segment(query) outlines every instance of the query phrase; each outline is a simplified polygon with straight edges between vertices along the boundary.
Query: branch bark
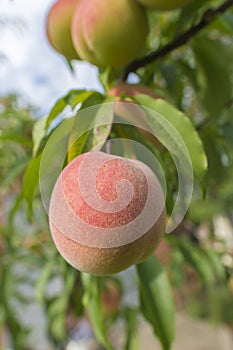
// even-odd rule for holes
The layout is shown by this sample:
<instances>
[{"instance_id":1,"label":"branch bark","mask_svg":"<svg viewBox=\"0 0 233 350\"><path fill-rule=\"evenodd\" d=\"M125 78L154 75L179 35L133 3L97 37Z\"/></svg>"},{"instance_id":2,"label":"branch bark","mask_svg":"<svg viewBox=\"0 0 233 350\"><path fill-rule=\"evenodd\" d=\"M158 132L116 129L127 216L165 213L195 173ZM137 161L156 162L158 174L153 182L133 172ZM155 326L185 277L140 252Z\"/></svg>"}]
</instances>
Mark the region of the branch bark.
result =
<instances>
[{"instance_id":1,"label":"branch bark","mask_svg":"<svg viewBox=\"0 0 233 350\"><path fill-rule=\"evenodd\" d=\"M158 59L162 58L170 53L174 50L184 45L193 37L199 32L207 26L214 21L218 14L222 14L233 5L233 0L228 0L216 8L211 8L206 11L203 15L200 21L185 32L179 35L172 41L163 47L155 51L140 59L134 61L127 66L124 72L123 77L123 81L127 80L129 74L134 72L138 69L145 66Z\"/></svg>"}]
</instances>

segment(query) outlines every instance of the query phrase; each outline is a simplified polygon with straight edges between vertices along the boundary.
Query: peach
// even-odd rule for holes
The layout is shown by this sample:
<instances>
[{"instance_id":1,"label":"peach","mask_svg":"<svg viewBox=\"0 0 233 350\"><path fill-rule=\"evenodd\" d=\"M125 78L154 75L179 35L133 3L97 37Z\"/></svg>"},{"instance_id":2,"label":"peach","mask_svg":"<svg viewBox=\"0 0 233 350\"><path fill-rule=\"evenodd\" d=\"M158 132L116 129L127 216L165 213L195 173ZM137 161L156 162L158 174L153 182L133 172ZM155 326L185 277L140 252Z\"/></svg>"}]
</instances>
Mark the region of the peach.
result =
<instances>
[{"instance_id":1,"label":"peach","mask_svg":"<svg viewBox=\"0 0 233 350\"><path fill-rule=\"evenodd\" d=\"M126 97L135 96L139 94L145 94L154 98L158 98L158 95L150 88L144 85L140 84L130 84L123 82L121 82L116 85L112 87L109 91L109 95L112 96L122 96Z\"/></svg>"},{"instance_id":2,"label":"peach","mask_svg":"<svg viewBox=\"0 0 233 350\"><path fill-rule=\"evenodd\" d=\"M146 119L146 115L145 111L135 104L129 103L130 102L121 98L125 98L135 96L139 94L145 94L153 98L160 98L152 89L148 87L141 84L129 84L122 82L109 89L108 94L111 96L116 97L116 102L125 102L120 104L115 103L114 110L115 114L123 119L133 125L141 125L140 134L141 132L142 136L151 142L157 147L162 147L158 140L153 134L153 131L149 132L150 128Z\"/></svg>"},{"instance_id":3,"label":"peach","mask_svg":"<svg viewBox=\"0 0 233 350\"><path fill-rule=\"evenodd\" d=\"M79 57L75 49L72 41L71 32L71 22L73 15L74 11L80 0L57 0L50 9L47 18L47 36L50 43L53 48L58 52L64 56L69 60L78 59Z\"/></svg>"},{"instance_id":4,"label":"peach","mask_svg":"<svg viewBox=\"0 0 233 350\"><path fill-rule=\"evenodd\" d=\"M74 45L80 57L84 60L88 61L93 64L100 67L108 66L117 67L122 67L140 55L145 47L147 37L149 28L146 13L144 8L134 0L122 0L112 1L110 5L108 0L82 0L76 10L72 22L72 36Z\"/></svg>"},{"instance_id":5,"label":"peach","mask_svg":"<svg viewBox=\"0 0 233 350\"><path fill-rule=\"evenodd\" d=\"M67 165L58 178L52 193L49 210L49 220L52 237L58 250L65 260L78 270L98 275L105 275L117 273L145 259L152 254L159 243L165 228L165 209L163 192L157 177L148 166L138 160L131 160L97 151L93 151L80 155Z\"/></svg>"},{"instance_id":6,"label":"peach","mask_svg":"<svg viewBox=\"0 0 233 350\"><path fill-rule=\"evenodd\" d=\"M173 10L181 7L188 3L191 0L136 0L140 3L146 7L157 10L167 11L169 10Z\"/></svg>"}]
</instances>

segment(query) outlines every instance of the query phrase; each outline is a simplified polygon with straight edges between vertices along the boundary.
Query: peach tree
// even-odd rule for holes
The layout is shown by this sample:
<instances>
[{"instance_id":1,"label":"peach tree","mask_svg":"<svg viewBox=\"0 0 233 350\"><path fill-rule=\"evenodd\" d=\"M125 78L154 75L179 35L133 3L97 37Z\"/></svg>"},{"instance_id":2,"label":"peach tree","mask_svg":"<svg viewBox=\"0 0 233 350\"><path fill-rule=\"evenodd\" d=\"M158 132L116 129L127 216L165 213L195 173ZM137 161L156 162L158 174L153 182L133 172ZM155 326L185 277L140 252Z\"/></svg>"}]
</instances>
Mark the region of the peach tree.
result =
<instances>
[{"instance_id":1,"label":"peach tree","mask_svg":"<svg viewBox=\"0 0 233 350\"><path fill-rule=\"evenodd\" d=\"M99 80L102 85L102 92L81 89L71 90L58 100L46 117L28 121L30 131L26 134L26 128L20 129L18 138L5 128L0 135L0 141L20 143L24 157L12 167L5 166L3 159L4 152L11 154L12 163L16 158L9 147L6 152L0 143L3 176L10 174L4 182L6 188L18 176L22 177L21 190L13 191L7 225L0 222L4 229L3 248L10 258L3 260L1 275L7 279L1 291L1 308L16 349L22 349L25 333L13 311L14 306L7 299L9 284L14 298L23 301L7 272L11 269L13 275L15 261L26 256L38 273L37 281L29 281L35 288L37 301L43 306L47 317L47 332L56 346L66 346L71 320L76 323L84 314L88 316L97 340L105 349L115 349L109 334L117 319L123 320L125 326L124 349L132 349L136 347L137 321L140 314L150 323L164 350L171 349L175 334L175 303L187 277L186 265L192 268L196 281L201 282L203 300L215 297L213 290L221 290L229 301L232 264L223 264L230 252L216 233L215 218L221 215L232 221L233 114L233 42L233 1L207 0L166 1L152 0L119 0L111 3L106 0L57 0L48 12L46 29L49 42L72 69L73 60L83 60L98 67ZM133 305L124 300L124 278L130 271L120 272L131 266L135 279L131 288L137 290L138 302ZM28 237L14 238L17 231L17 215L26 211L31 227L37 227L36 233L32 230ZM48 285L57 277L61 282L60 290L54 294L48 293ZM232 317L224 312L219 319L232 323ZM211 315L211 305L206 308L206 315ZM2 108L2 121L7 107ZM19 248L23 241L23 253ZM107 296L112 300L109 307ZM206 232L203 238L203 224Z\"/></svg>"}]
</instances>

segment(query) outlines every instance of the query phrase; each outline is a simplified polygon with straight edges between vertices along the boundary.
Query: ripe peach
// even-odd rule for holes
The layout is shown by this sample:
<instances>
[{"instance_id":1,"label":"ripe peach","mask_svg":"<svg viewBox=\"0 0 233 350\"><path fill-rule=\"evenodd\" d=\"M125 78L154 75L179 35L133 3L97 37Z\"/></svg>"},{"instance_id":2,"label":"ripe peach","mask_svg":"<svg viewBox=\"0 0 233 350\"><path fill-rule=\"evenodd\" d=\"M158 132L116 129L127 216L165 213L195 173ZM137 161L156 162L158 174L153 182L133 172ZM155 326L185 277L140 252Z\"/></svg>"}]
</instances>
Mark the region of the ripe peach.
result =
<instances>
[{"instance_id":1,"label":"ripe peach","mask_svg":"<svg viewBox=\"0 0 233 350\"><path fill-rule=\"evenodd\" d=\"M148 31L148 23L146 13L143 7L134 0L122 0L112 1L110 5L108 0L82 0L76 9L72 23L72 36L74 45L80 57L85 60L99 67L104 66L122 67L134 59L144 50Z\"/></svg>"},{"instance_id":2,"label":"ripe peach","mask_svg":"<svg viewBox=\"0 0 233 350\"><path fill-rule=\"evenodd\" d=\"M53 48L58 52L70 60L74 59L78 59L79 57L74 47L71 36L71 22L73 15L74 11L80 0L57 0L53 5L50 10L47 17L47 36L50 43Z\"/></svg>"},{"instance_id":3,"label":"ripe peach","mask_svg":"<svg viewBox=\"0 0 233 350\"><path fill-rule=\"evenodd\" d=\"M113 274L123 270L145 259L153 253L159 242L164 231L165 225L164 195L157 178L150 168L140 161L132 160L95 151L83 154L75 158L61 173L54 187L50 202L49 215L50 228L54 242L62 256L73 266L79 270L99 275Z\"/></svg>"},{"instance_id":4,"label":"ripe peach","mask_svg":"<svg viewBox=\"0 0 233 350\"><path fill-rule=\"evenodd\" d=\"M146 7L157 10L162 10L166 11L169 10L173 10L181 7L188 3L191 0L136 0L138 1L143 5Z\"/></svg>"}]
</instances>

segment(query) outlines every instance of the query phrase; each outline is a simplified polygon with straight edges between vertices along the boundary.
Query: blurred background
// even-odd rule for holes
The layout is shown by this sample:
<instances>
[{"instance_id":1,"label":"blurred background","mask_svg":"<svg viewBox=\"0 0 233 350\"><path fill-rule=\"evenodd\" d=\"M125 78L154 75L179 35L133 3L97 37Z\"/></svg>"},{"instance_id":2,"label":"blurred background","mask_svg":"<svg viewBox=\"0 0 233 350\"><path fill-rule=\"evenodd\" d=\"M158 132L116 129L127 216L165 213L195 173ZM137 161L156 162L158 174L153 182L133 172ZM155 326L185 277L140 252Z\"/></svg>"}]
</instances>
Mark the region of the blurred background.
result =
<instances>
[{"instance_id":1,"label":"blurred background","mask_svg":"<svg viewBox=\"0 0 233 350\"><path fill-rule=\"evenodd\" d=\"M12 0L0 0L1 8L0 31L1 35L0 50L1 54L0 79L0 93L4 95L15 92L22 95L26 101L40 108L40 113L47 112L58 98L71 88L87 88L89 89L102 90L97 78L97 69L86 62L74 62L75 75L72 75L64 58L56 53L49 44L46 37L46 16L54 0L42 0L37 4L27 0L10 1Z\"/></svg>"},{"instance_id":2,"label":"blurred background","mask_svg":"<svg viewBox=\"0 0 233 350\"><path fill-rule=\"evenodd\" d=\"M87 316L83 312L82 300L83 292L79 275L60 258L50 238L46 214L42 206L39 195L35 196L34 207L35 216L22 198L22 188L23 174L31 157L34 120L47 114L58 98L73 88L91 89L102 92L103 88L99 82L97 68L85 62L74 62L72 74L66 60L54 51L47 42L45 30L46 14L54 0L43 0L35 2L28 0L0 0L0 198L0 349L6 350L103 349L96 341ZM163 241L156 254L166 270L171 281L177 311L176 322L176 338L173 349L200 350L233 350L233 273L233 195L232 162L226 171L220 174L219 189L216 202L210 199L205 206L200 206L198 200L193 201L189 216L176 230L172 238ZM102 291L102 304L106 311L107 322L111 325L112 320L116 321L109 332L116 349L124 349L124 326L139 338L138 349L159 349L160 347L151 329L143 319L139 318L139 331L135 332L135 311L137 307L138 293L136 287L136 275L133 267L115 277L104 280ZM232 145L233 135L229 128L229 153L232 157ZM220 154L225 146L222 144L218 147ZM128 322L122 323L122 313ZM187 91L191 87L185 82Z\"/></svg>"}]
</instances>

